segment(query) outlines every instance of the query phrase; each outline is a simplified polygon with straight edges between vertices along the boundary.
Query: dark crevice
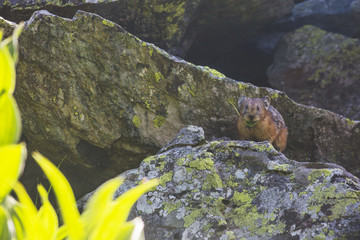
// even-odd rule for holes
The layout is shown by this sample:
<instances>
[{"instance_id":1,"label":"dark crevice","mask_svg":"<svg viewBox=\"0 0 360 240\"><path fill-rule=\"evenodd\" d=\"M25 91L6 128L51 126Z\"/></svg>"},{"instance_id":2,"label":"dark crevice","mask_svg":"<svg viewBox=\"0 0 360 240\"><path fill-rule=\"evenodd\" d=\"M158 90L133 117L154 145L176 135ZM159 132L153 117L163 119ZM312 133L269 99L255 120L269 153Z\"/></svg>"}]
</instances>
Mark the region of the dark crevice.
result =
<instances>
[{"instance_id":1,"label":"dark crevice","mask_svg":"<svg viewBox=\"0 0 360 240\"><path fill-rule=\"evenodd\" d=\"M255 43L249 41L243 44L235 46L229 51L223 51L219 50L223 47L221 43L217 46L218 50L214 53L206 52L201 45L206 45L207 43L205 39L203 41L191 46L185 59L190 62L200 65L208 66L217 70L223 73L228 77L240 81L249 82L261 87L270 87L266 73L266 70L273 60L273 56L258 49Z\"/></svg>"},{"instance_id":2,"label":"dark crevice","mask_svg":"<svg viewBox=\"0 0 360 240\"><path fill-rule=\"evenodd\" d=\"M76 147L77 150L79 154L86 162L92 166L97 167L101 167L99 168L104 169L110 167L110 157L108 153L106 150L99 147L95 146L84 140L80 140Z\"/></svg>"}]
</instances>

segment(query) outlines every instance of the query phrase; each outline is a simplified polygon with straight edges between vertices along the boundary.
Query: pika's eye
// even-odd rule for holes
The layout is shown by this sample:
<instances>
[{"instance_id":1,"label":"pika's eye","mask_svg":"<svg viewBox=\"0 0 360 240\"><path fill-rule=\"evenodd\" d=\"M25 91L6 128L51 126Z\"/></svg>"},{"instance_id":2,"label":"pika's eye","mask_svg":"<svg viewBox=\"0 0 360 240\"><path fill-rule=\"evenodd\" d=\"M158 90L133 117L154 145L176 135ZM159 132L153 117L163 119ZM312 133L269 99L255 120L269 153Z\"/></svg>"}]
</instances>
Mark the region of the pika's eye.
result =
<instances>
[{"instance_id":1,"label":"pika's eye","mask_svg":"<svg viewBox=\"0 0 360 240\"><path fill-rule=\"evenodd\" d=\"M248 105L246 105L245 108L246 111L248 109Z\"/></svg>"},{"instance_id":2,"label":"pika's eye","mask_svg":"<svg viewBox=\"0 0 360 240\"><path fill-rule=\"evenodd\" d=\"M261 110L260 109L258 105L257 107L257 111Z\"/></svg>"}]
</instances>

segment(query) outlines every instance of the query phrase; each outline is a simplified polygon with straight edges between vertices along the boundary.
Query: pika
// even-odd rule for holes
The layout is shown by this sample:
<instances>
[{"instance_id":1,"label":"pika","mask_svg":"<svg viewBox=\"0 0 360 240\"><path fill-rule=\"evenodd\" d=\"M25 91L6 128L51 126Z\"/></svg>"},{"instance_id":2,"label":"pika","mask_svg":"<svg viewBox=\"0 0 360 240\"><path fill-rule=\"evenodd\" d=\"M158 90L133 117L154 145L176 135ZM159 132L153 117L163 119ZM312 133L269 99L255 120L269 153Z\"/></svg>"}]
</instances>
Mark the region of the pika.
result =
<instances>
[{"instance_id":1,"label":"pika","mask_svg":"<svg viewBox=\"0 0 360 240\"><path fill-rule=\"evenodd\" d=\"M271 100L269 96L266 96L262 98L250 98L244 97L240 98L238 102L239 112L239 117L237 121L237 128L240 138L243 140L264 141L267 140L279 151L283 152L286 148L288 131L282 116L274 107L270 105Z\"/></svg>"}]
</instances>

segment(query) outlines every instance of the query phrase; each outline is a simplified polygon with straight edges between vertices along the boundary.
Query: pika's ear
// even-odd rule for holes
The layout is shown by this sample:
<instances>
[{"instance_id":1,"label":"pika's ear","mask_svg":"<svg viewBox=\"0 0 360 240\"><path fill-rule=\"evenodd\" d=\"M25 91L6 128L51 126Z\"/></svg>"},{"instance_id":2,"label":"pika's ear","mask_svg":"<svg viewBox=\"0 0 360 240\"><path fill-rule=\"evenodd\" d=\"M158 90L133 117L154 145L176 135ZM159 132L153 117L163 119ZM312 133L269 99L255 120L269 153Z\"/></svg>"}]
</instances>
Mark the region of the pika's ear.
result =
<instances>
[{"instance_id":1,"label":"pika's ear","mask_svg":"<svg viewBox=\"0 0 360 240\"><path fill-rule=\"evenodd\" d=\"M268 110L270 105L271 100L269 96L268 97L267 95L263 97L263 99L264 105L266 110Z\"/></svg>"},{"instance_id":2,"label":"pika's ear","mask_svg":"<svg viewBox=\"0 0 360 240\"><path fill-rule=\"evenodd\" d=\"M246 98L247 97L243 96L239 98L238 103L238 107L241 107L242 104Z\"/></svg>"}]
</instances>

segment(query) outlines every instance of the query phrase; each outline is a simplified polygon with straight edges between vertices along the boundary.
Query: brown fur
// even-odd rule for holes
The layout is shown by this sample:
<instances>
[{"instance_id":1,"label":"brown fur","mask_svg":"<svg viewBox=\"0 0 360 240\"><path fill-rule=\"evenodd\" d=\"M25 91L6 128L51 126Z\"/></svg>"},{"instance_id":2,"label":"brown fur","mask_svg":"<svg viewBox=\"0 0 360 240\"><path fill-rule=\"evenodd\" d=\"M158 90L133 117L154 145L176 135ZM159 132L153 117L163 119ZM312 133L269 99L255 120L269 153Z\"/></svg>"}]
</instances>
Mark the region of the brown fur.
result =
<instances>
[{"instance_id":1,"label":"brown fur","mask_svg":"<svg viewBox=\"0 0 360 240\"><path fill-rule=\"evenodd\" d=\"M288 131L284 121L281 115L275 108L270 105L270 99L267 95L263 99L259 98L252 98L242 97L238 102L240 116L237 121L237 127L240 138L244 140L263 141L268 141L276 148L281 152L285 150L287 142Z\"/></svg>"}]
</instances>

